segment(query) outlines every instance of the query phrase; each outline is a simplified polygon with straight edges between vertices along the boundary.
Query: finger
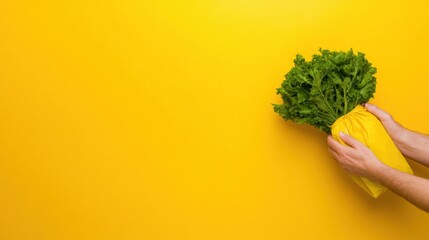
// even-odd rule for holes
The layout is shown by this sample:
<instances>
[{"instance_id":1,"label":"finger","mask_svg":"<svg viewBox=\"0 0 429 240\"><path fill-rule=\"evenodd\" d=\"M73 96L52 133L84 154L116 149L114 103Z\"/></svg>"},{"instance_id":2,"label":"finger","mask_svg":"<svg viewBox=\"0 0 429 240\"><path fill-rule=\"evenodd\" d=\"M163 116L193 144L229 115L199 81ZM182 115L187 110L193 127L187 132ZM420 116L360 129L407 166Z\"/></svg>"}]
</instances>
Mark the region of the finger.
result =
<instances>
[{"instance_id":1,"label":"finger","mask_svg":"<svg viewBox=\"0 0 429 240\"><path fill-rule=\"evenodd\" d=\"M381 121L390 119L391 117L391 115L383 110L372 104L366 103L365 104L365 108L374 115Z\"/></svg>"},{"instance_id":2,"label":"finger","mask_svg":"<svg viewBox=\"0 0 429 240\"><path fill-rule=\"evenodd\" d=\"M339 135L342 140L348 145L351 147L356 148L358 148L362 146L362 143L357 140L351 136L346 134L342 132L340 132Z\"/></svg>"},{"instance_id":3,"label":"finger","mask_svg":"<svg viewBox=\"0 0 429 240\"><path fill-rule=\"evenodd\" d=\"M337 152L331 148L328 148L328 150L330 153L335 159L336 160L338 161L338 158L339 156Z\"/></svg>"},{"instance_id":4,"label":"finger","mask_svg":"<svg viewBox=\"0 0 429 240\"><path fill-rule=\"evenodd\" d=\"M327 143L329 147L330 148L332 149L336 152L341 152L346 146L343 145L336 140L330 135L329 135L327 139Z\"/></svg>"}]
</instances>

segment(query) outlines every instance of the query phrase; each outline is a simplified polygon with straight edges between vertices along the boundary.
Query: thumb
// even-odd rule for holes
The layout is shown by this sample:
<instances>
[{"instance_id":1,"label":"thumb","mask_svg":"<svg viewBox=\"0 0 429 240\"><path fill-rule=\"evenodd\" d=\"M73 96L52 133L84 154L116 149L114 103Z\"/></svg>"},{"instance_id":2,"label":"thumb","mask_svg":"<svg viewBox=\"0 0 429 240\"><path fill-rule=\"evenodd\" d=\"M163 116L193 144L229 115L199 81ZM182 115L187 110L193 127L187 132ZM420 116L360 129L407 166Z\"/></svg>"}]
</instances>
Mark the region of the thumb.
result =
<instances>
[{"instance_id":1,"label":"thumb","mask_svg":"<svg viewBox=\"0 0 429 240\"><path fill-rule=\"evenodd\" d=\"M351 136L346 134L342 132L340 132L339 135L342 140L348 145L351 147L356 149L357 148L361 147L362 143L356 139Z\"/></svg>"},{"instance_id":2,"label":"thumb","mask_svg":"<svg viewBox=\"0 0 429 240\"><path fill-rule=\"evenodd\" d=\"M390 114L386 112L374 105L373 104L365 103L365 108L374 115L381 121L391 120L392 118Z\"/></svg>"}]
</instances>

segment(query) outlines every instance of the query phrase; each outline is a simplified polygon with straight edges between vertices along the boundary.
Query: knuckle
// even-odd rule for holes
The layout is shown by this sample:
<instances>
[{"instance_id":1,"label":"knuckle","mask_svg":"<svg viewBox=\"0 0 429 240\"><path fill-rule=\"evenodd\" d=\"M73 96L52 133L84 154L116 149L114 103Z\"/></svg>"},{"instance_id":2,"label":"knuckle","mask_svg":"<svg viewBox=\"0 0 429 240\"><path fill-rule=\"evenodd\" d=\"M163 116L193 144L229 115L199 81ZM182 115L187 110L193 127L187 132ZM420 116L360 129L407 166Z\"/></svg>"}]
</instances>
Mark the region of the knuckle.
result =
<instances>
[{"instance_id":1,"label":"knuckle","mask_svg":"<svg viewBox=\"0 0 429 240\"><path fill-rule=\"evenodd\" d=\"M385 120L393 120L393 116L389 113L388 112L384 112L383 117Z\"/></svg>"},{"instance_id":2,"label":"knuckle","mask_svg":"<svg viewBox=\"0 0 429 240\"><path fill-rule=\"evenodd\" d=\"M385 117L389 119L393 119L392 115L389 113L385 113Z\"/></svg>"}]
</instances>

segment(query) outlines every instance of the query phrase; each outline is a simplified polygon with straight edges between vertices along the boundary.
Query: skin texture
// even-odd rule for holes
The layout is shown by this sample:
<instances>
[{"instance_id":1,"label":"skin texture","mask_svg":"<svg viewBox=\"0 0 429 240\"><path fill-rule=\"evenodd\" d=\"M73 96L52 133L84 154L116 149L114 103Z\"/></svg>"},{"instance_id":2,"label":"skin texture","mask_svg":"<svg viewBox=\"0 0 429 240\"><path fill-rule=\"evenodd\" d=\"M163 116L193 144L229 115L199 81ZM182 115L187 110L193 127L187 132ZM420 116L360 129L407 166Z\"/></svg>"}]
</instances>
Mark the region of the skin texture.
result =
<instances>
[{"instance_id":1,"label":"skin texture","mask_svg":"<svg viewBox=\"0 0 429 240\"><path fill-rule=\"evenodd\" d=\"M340 132L340 138L349 146L344 146L329 136L327 140L329 150L333 157L337 160L341 167L351 174L366 177L383 185L421 209L429 213L429 180L399 171L386 165L379 161L375 155L365 146L361 142L346 134ZM366 103L365 106L367 110L373 114L379 119L390 136L401 152L404 155L424 165L429 167L429 136L416 132L407 129L395 121L390 114L371 104Z\"/></svg>"}]
</instances>

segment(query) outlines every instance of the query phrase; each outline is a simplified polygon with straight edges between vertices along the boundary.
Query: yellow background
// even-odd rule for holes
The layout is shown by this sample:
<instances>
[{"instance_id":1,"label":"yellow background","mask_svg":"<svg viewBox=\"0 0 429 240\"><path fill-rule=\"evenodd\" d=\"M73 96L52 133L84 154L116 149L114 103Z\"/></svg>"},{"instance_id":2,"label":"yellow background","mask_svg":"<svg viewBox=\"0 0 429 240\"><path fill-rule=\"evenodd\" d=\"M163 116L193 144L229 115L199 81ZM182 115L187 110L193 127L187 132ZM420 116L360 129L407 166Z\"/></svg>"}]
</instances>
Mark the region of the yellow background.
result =
<instances>
[{"instance_id":1,"label":"yellow background","mask_svg":"<svg viewBox=\"0 0 429 240\"><path fill-rule=\"evenodd\" d=\"M0 0L0 239L324 239L427 239L429 216L390 192L375 200L357 186L328 154L325 134L313 128L284 121L273 112L271 104L281 102L274 90L281 85L284 74L291 68L296 52L309 57L321 47L336 50L354 49L366 53L367 57L378 69L378 85L374 103L391 112L403 125L418 131L429 132L428 90L429 20L427 1L344 1L336 0L262 1L224 0L164 1L110 0L40 1ZM429 177L429 170L411 162L416 175Z\"/></svg>"}]
</instances>

